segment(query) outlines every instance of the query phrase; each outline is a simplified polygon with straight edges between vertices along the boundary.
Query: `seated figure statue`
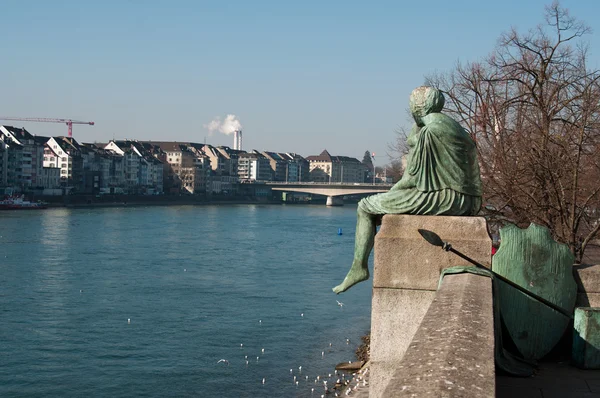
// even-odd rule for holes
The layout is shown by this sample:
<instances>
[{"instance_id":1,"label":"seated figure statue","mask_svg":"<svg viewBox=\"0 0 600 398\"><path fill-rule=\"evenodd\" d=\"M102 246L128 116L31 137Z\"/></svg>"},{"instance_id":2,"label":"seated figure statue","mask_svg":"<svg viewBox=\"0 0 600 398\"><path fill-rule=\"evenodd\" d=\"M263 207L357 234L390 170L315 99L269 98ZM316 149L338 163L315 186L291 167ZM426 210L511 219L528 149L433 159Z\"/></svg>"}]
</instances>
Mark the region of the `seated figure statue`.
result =
<instances>
[{"instance_id":1,"label":"seated figure statue","mask_svg":"<svg viewBox=\"0 0 600 398\"><path fill-rule=\"evenodd\" d=\"M480 210L482 190L475 144L467 132L452 118L441 113L444 105L444 97L440 90L424 86L415 89L410 96L410 109L415 123L407 139L408 153L406 159L406 169L400 181L387 192L371 196L361 200L358 205L355 239L354 259L351 268L342 283L332 290L338 294L345 291L352 286L369 278L368 259L373 247L377 224L385 214L468 216L474 215Z\"/></svg>"}]
</instances>

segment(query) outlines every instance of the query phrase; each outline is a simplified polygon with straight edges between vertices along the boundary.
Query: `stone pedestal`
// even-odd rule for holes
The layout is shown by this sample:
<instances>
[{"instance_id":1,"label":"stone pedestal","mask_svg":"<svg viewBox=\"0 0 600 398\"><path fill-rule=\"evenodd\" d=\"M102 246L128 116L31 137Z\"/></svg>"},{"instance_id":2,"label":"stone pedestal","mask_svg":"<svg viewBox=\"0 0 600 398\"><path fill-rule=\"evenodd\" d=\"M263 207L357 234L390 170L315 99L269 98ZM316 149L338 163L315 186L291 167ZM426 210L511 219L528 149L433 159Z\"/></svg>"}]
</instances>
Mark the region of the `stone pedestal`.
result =
<instances>
[{"instance_id":1,"label":"stone pedestal","mask_svg":"<svg viewBox=\"0 0 600 398\"><path fill-rule=\"evenodd\" d=\"M418 229L426 229L436 233L445 241L451 243L454 248L486 266L491 268L491 250L492 242L488 233L485 219L480 217L413 216L405 215L385 215L383 219L381 228L375 239L375 262L373 280L371 339L370 397L381 397L430 305L435 295L441 271L449 266L472 265L457 256L427 243L418 232Z\"/></svg>"}]
</instances>

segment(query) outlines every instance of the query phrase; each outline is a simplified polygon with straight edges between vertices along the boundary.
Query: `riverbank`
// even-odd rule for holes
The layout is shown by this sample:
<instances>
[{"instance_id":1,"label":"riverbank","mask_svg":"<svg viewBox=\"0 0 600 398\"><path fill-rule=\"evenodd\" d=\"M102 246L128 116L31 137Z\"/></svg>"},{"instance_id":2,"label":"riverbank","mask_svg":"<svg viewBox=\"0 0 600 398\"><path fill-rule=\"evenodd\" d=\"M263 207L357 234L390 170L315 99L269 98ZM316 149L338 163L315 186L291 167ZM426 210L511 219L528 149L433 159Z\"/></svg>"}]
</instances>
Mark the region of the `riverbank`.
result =
<instances>
[{"instance_id":1,"label":"riverbank","mask_svg":"<svg viewBox=\"0 0 600 398\"><path fill-rule=\"evenodd\" d=\"M333 385L328 386L325 384L326 395L332 395L337 397L351 395L357 397L368 397L368 377L370 346L370 332L360 338L362 342L355 351L356 361L343 362L336 365ZM331 378L331 373L328 378Z\"/></svg>"}]
</instances>

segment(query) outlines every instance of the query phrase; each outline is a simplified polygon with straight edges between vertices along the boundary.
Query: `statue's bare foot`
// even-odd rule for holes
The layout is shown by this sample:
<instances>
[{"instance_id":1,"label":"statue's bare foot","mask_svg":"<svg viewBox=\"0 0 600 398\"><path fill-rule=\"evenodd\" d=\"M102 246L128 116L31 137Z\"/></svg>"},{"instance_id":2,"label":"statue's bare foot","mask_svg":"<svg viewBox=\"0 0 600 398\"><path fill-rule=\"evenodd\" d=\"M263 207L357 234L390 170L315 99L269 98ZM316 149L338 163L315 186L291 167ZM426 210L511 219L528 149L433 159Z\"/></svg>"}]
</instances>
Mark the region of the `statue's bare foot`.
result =
<instances>
[{"instance_id":1,"label":"statue's bare foot","mask_svg":"<svg viewBox=\"0 0 600 398\"><path fill-rule=\"evenodd\" d=\"M369 273L368 268L356 267L352 267L345 278L341 284L331 289L337 294L344 292L351 287L360 282L367 280L369 277Z\"/></svg>"}]
</instances>

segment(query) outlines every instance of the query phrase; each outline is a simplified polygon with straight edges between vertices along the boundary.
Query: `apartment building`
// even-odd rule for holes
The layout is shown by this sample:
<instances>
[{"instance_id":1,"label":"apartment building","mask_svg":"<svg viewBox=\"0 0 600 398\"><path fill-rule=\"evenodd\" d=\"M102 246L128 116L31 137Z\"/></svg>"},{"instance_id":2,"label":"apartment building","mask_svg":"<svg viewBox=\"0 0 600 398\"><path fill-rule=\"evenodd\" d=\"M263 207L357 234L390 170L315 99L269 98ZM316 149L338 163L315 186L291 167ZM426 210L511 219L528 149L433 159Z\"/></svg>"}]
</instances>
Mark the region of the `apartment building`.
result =
<instances>
[{"instance_id":1,"label":"apartment building","mask_svg":"<svg viewBox=\"0 0 600 398\"><path fill-rule=\"evenodd\" d=\"M303 157L295 153L279 153L279 156L286 161L286 171L285 182L306 182L310 180L310 173L309 162Z\"/></svg>"},{"instance_id":2,"label":"apartment building","mask_svg":"<svg viewBox=\"0 0 600 398\"><path fill-rule=\"evenodd\" d=\"M306 159L309 163L310 180L315 182L346 183L359 183L364 182L364 178L366 166L355 158L344 156L331 156L328 151L324 150L321 154L314 156L308 156Z\"/></svg>"},{"instance_id":3,"label":"apartment building","mask_svg":"<svg viewBox=\"0 0 600 398\"><path fill-rule=\"evenodd\" d=\"M11 184L26 189L39 186L39 180L43 166L43 142L48 137L37 137L31 134L25 128L18 128L11 126L0 126L0 139L4 140L9 150L13 150L20 153L15 153L11 156L16 163L16 169L11 171Z\"/></svg>"},{"instance_id":4,"label":"apartment building","mask_svg":"<svg viewBox=\"0 0 600 398\"><path fill-rule=\"evenodd\" d=\"M270 162L266 157L261 154L256 152L244 153L238 155L238 176L241 181L272 181L273 177Z\"/></svg>"},{"instance_id":5,"label":"apartment building","mask_svg":"<svg viewBox=\"0 0 600 398\"><path fill-rule=\"evenodd\" d=\"M229 147L225 146L219 146L215 149L226 159L225 164L225 169L224 174L226 175L238 177L238 168L239 156L246 153L245 151L233 149Z\"/></svg>"},{"instance_id":6,"label":"apartment building","mask_svg":"<svg viewBox=\"0 0 600 398\"><path fill-rule=\"evenodd\" d=\"M61 186L70 190L81 185L83 178L83 159L81 155L81 147L79 143L71 137L50 137L45 145L44 152L43 163L44 167L49 167L60 168Z\"/></svg>"},{"instance_id":7,"label":"apartment building","mask_svg":"<svg viewBox=\"0 0 600 398\"><path fill-rule=\"evenodd\" d=\"M0 188L7 187L7 182L8 183L7 179L8 165L8 146L3 139L0 138Z\"/></svg>"},{"instance_id":8,"label":"apartment building","mask_svg":"<svg viewBox=\"0 0 600 398\"><path fill-rule=\"evenodd\" d=\"M152 144L158 146L165 153L164 158L165 165L169 165L165 177L165 189L169 189L170 193L184 192L192 194L197 194L206 193L209 187L211 165L209 157L204 154L198 144L194 144L175 142L152 142Z\"/></svg>"},{"instance_id":9,"label":"apartment building","mask_svg":"<svg viewBox=\"0 0 600 398\"><path fill-rule=\"evenodd\" d=\"M287 169L287 162L279 153L266 151L259 152L254 150L253 152L263 155L269 162L273 181L286 181Z\"/></svg>"}]
</instances>

